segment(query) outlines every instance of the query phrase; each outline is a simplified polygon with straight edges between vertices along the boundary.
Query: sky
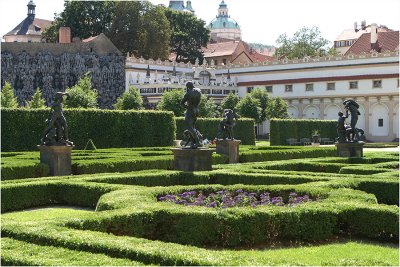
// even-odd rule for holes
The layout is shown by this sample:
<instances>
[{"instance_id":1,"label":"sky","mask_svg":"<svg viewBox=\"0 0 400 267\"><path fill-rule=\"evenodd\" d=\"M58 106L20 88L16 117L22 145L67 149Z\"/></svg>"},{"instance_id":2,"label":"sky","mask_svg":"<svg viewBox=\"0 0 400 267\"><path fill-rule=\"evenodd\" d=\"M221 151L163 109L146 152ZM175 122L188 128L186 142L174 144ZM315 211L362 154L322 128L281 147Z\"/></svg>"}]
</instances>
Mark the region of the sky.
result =
<instances>
[{"instance_id":1,"label":"sky","mask_svg":"<svg viewBox=\"0 0 400 267\"><path fill-rule=\"evenodd\" d=\"M228 7L230 16L237 21L242 30L242 39L247 42L274 45L280 34L286 33L290 36L304 26L310 27L317 26L320 30L322 36L332 42L344 29L352 29L357 21L359 25L363 19L367 24L376 23L380 25L385 25L394 30L399 30L400 20L400 0L276 0L224 0ZM13 29L26 17L28 0L0 0L0 35L2 36ZM208 24L216 15L221 0L192 0L192 5L198 17L202 19ZM54 13L60 13L63 9L64 0L34 0L36 7L36 17L50 20L54 19ZM168 6L169 0L149 0L154 4L163 4Z\"/></svg>"}]
</instances>

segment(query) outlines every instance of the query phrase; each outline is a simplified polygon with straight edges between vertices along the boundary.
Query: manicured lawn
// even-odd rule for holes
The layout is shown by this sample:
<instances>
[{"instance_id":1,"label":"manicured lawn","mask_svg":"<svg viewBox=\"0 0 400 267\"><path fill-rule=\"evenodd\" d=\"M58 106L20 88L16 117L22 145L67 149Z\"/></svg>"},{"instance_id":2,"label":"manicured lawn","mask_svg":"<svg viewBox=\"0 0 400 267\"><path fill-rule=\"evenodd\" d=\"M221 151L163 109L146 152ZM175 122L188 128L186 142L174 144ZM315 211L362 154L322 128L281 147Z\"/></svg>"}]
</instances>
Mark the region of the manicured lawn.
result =
<instances>
[{"instance_id":1,"label":"manicured lawn","mask_svg":"<svg viewBox=\"0 0 400 267\"><path fill-rule=\"evenodd\" d=\"M241 156L248 162L228 165L215 159L212 171L188 173L170 170L166 168L135 170L121 168L121 172L80 174L67 177L50 177L19 179L12 179L2 182L1 259L3 265L235 265L281 265L298 266L302 265L333 266L397 266L399 261L398 248L399 215L398 206L399 193L398 169L399 153L366 153L364 158L339 158L332 156L330 148L310 148L268 147L264 143L260 146L242 146ZM309 195L314 201L292 206L261 205L256 207L213 208L202 206L187 206L158 200L160 196L174 195L195 190L209 194L223 190L235 192L241 189L259 194L269 192L273 196L281 196L285 201L293 191L302 196ZM75 156L79 159L93 163L109 160L110 165L116 165L120 156L126 159L130 156L139 159L128 164L148 164L139 160L150 157L158 164L170 156L169 148L115 149L92 151L76 151ZM34 160L36 151L16 154L6 153L4 165L17 168L25 161ZM93 165L93 170L100 169L99 165ZM8 172L12 175L18 172Z\"/></svg>"}]
</instances>

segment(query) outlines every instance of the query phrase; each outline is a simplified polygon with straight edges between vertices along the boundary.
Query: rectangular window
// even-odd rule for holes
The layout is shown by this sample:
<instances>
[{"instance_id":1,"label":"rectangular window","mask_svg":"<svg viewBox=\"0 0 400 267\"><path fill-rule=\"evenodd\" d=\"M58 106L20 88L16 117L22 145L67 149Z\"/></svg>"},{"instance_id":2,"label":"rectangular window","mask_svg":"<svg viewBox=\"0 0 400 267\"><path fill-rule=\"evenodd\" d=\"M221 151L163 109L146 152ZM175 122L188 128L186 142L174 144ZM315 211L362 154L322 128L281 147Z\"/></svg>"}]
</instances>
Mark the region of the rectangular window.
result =
<instances>
[{"instance_id":1,"label":"rectangular window","mask_svg":"<svg viewBox=\"0 0 400 267\"><path fill-rule=\"evenodd\" d=\"M223 59L223 64L226 65L227 64L227 60L225 59Z\"/></svg>"},{"instance_id":2,"label":"rectangular window","mask_svg":"<svg viewBox=\"0 0 400 267\"><path fill-rule=\"evenodd\" d=\"M255 88L253 87L247 87L247 93L251 93L251 91Z\"/></svg>"},{"instance_id":3,"label":"rectangular window","mask_svg":"<svg viewBox=\"0 0 400 267\"><path fill-rule=\"evenodd\" d=\"M218 60L215 60L214 64L217 66L218 66Z\"/></svg>"},{"instance_id":4,"label":"rectangular window","mask_svg":"<svg viewBox=\"0 0 400 267\"><path fill-rule=\"evenodd\" d=\"M313 91L314 87L313 88L313 84L306 84L305 89L307 91Z\"/></svg>"},{"instance_id":5,"label":"rectangular window","mask_svg":"<svg viewBox=\"0 0 400 267\"><path fill-rule=\"evenodd\" d=\"M327 90L335 90L335 83L327 83Z\"/></svg>"},{"instance_id":6,"label":"rectangular window","mask_svg":"<svg viewBox=\"0 0 400 267\"><path fill-rule=\"evenodd\" d=\"M373 83L373 88L382 88L382 80L374 80Z\"/></svg>"},{"instance_id":7,"label":"rectangular window","mask_svg":"<svg viewBox=\"0 0 400 267\"><path fill-rule=\"evenodd\" d=\"M272 93L273 91L273 86L265 86L266 92L268 93Z\"/></svg>"},{"instance_id":8,"label":"rectangular window","mask_svg":"<svg viewBox=\"0 0 400 267\"><path fill-rule=\"evenodd\" d=\"M349 84L349 89L358 89L358 81L350 81Z\"/></svg>"},{"instance_id":9,"label":"rectangular window","mask_svg":"<svg viewBox=\"0 0 400 267\"><path fill-rule=\"evenodd\" d=\"M383 127L383 119L378 119L378 127Z\"/></svg>"},{"instance_id":10,"label":"rectangular window","mask_svg":"<svg viewBox=\"0 0 400 267\"><path fill-rule=\"evenodd\" d=\"M292 92L293 90L293 85L285 85L285 92Z\"/></svg>"}]
</instances>

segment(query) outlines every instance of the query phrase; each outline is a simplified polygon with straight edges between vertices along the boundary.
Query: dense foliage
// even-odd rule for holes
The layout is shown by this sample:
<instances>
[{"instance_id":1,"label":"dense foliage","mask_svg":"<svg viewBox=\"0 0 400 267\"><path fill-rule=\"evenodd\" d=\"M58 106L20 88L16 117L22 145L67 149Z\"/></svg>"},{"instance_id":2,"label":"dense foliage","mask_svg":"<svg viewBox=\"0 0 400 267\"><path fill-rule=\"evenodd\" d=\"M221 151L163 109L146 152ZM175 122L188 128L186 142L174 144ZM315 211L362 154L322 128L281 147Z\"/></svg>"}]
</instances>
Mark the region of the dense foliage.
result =
<instances>
[{"instance_id":1,"label":"dense foliage","mask_svg":"<svg viewBox=\"0 0 400 267\"><path fill-rule=\"evenodd\" d=\"M236 106L236 110L238 114L242 117L251 118L257 123L261 123L263 122L261 118L262 116L262 111L260 106L260 102L258 99L254 98L249 94L242 98Z\"/></svg>"},{"instance_id":2,"label":"dense foliage","mask_svg":"<svg viewBox=\"0 0 400 267\"><path fill-rule=\"evenodd\" d=\"M143 100L138 89L132 86L128 86L128 91L123 93L123 95L118 98L115 105L114 104L115 109L122 110L132 110L130 109L138 110L143 108Z\"/></svg>"},{"instance_id":3,"label":"dense foliage","mask_svg":"<svg viewBox=\"0 0 400 267\"><path fill-rule=\"evenodd\" d=\"M184 91L179 89L178 89L173 90L164 92L160 101L157 106L157 110L171 111L173 112L175 116L183 116L185 111L185 108L181 103L185 93Z\"/></svg>"},{"instance_id":4,"label":"dense foliage","mask_svg":"<svg viewBox=\"0 0 400 267\"><path fill-rule=\"evenodd\" d=\"M126 111L69 109L71 110L63 110L69 126L69 135L74 144L77 149L83 149L90 138L91 138L98 148L121 147L154 146L163 146L172 145L172 142L175 138L175 123L173 114L169 112L151 111ZM2 114L1 127L8 130L2 132L2 140L1 147L2 151L14 151L35 150L42 137L45 125L45 121L49 113L48 109L36 110L2 109L1 114Z\"/></svg>"},{"instance_id":5,"label":"dense foliage","mask_svg":"<svg viewBox=\"0 0 400 267\"><path fill-rule=\"evenodd\" d=\"M31 109L37 109L46 108L45 101L45 100L42 96L42 94L40 88L38 87L35 92L33 96L32 97L31 101L29 101L27 107Z\"/></svg>"},{"instance_id":6,"label":"dense foliage","mask_svg":"<svg viewBox=\"0 0 400 267\"><path fill-rule=\"evenodd\" d=\"M313 132L318 131L321 138L329 138L334 141L336 137L336 127L337 121L321 120L311 120L289 119L272 119L270 125L270 137L271 145L277 146L280 145L286 145L286 139L293 138L299 139L302 138L312 138Z\"/></svg>"},{"instance_id":7,"label":"dense foliage","mask_svg":"<svg viewBox=\"0 0 400 267\"><path fill-rule=\"evenodd\" d=\"M197 58L202 62L203 60L203 56L202 47L206 47L209 40L209 31L206 27L205 22L189 12L180 12L169 9L165 9L165 14L169 22L171 29L171 40L170 42L171 52L175 54L175 60L178 62L189 62L194 63Z\"/></svg>"},{"instance_id":8,"label":"dense foliage","mask_svg":"<svg viewBox=\"0 0 400 267\"><path fill-rule=\"evenodd\" d=\"M18 107L18 103L17 99L14 94L14 90L9 82L6 82L1 91L0 97L1 99L1 107L4 108L16 108Z\"/></svg>"},{"instance_id":9,"label":"dense foliage","mask_svg":"<svg viewBox=\"0 0 400 267\"><path fill-rule=\"evenodd\" d=\"M231 93L222 100L221 105L222 109L229 109L234 110L237 104L239 103L240 99L238 95L231 92Z\"/></svg>"},{"instance_id":10,"label":"dense foliage","mask_svg":"<svg viewBox=\"0 0 400 267\"><path fill-rule=\"evenodd\" d=\"M66 108L86 108L84 109L93 108L98 108L98 93L96 89L92 88L92 81L90 73L86 73L85 75L78 80L77 84L71 87L66 89L66 93L70 96L65 100L64 105Z\"/></svg>"},{"instance_id":11,"label":"dense foliage","mask_svg":"<svg viewBox=\"0 0 400 267\"><path fill-rule=\"evenodd\" d=\"M314 26L310 28L306 27L302 27L300 30L296 31L292 37L288 37L286 33L280 35L276 41L277 45L277 48L275 52L275 56L279 58L285 57L289 59L298 58L302 58L307 56L312 57L323 56L329 53L334 53L334 50L329 50L328 46L329 42L328 40L322 37L319 28Z\"/></svg>"}]
</instances>

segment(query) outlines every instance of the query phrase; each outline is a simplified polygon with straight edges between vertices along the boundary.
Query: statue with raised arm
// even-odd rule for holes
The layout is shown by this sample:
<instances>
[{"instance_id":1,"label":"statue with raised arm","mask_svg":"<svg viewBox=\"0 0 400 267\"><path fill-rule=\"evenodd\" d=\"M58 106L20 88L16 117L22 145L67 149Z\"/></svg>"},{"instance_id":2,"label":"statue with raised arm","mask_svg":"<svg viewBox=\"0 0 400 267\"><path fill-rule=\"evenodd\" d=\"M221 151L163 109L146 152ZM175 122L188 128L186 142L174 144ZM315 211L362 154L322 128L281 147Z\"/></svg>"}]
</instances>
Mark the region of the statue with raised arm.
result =
<instances>
[{"instance_id":1,"label":"statue with raised arm","mask_svg":"<svg viewBox=\"0 0 400 267\"><path fill-rule=\"evenodd\" d=\"M220 139L227 140L225 139L234 140L233 129L233 128L236 124L237 120L240 117L233 110L229 109L225 109L224 112L224 116L222 121L220 122L216 139Z\"/></svg>"},{"instance_id":2,"label":"statue with raised arm","mask_svg":"<svg viewBox=\"0 0 400 267\"><path fill-rule=\"evenodd\" d=\"M57 92L54 99L54 102L51 108L51 111L47 120L46 121L46 128L44 132L43 137L41 140L41 145L61 145L72 146L73 144L68 137L68 126L62 110L62 103L64 99L63 96L67 96L68 99L70 94L62 92Z\"/></svg>"},{"instance_id":3,"label":"statue with raised arm","mask_svg":"<svg viewBox=\"0 0 400 267\"><path fill-rule=\"evenodd\" d=\"M350 113L351 119L350 124L352 137L350 138L352 139L347 141L354 141L352 142L358 141L358 131L356 127L357 122L358 120L358 116L361 115L359 111L358 112L359 105L353 100L346 100L342 103L345 107L346 112L346 116L348 116L348 113Z\"/></svg>"},{"instance_id":4,"label":"statue with raised arm","mask_svg":"<svg viewBox=\"0 0 400 267\"><path fill-rule=\"evenodd\" d=\"M187 82L186 87L187 91L182 100L180 104L186 108L185 117L185 121L188 127L184 134L187 140L186 145L190 142L190 148L197 148L202 146L201 140L202 138L201 133L197 130L195 126L199 112L199 105L201 97L201 90L198 88L194 88L193 82Z\"/></svg>"}]
</instances>

